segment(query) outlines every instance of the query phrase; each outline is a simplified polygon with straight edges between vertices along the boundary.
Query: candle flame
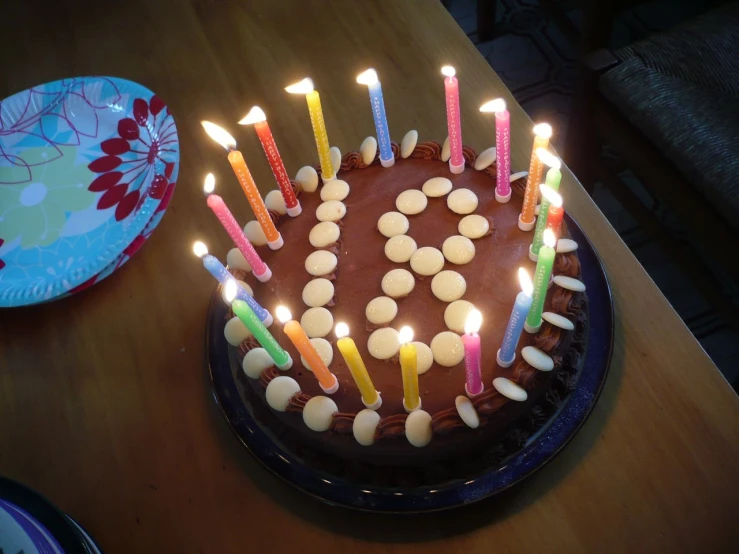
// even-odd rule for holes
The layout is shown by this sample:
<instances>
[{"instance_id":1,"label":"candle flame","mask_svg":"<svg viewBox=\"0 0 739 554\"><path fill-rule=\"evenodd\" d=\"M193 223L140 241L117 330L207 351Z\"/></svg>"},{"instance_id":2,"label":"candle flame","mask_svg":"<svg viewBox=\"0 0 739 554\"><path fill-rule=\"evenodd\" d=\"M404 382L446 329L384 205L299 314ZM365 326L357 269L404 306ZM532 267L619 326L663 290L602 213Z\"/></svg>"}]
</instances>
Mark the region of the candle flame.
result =
<instances>
[{"instance_id":1,"label":"candle flame","mask_svg":"<svg viewBox=\"0 0 739 554\"><path fill-rule=\"evenodd\" d=\"M367 85L372 85L378 82L378 77L376 71L372 68L371 68L358 75L356 79L357 83Z\"/></svg>"},{"instance_id":2,"label":"candle flame","mask_svg":"<svg viewBox=\"0 0 739 554\"><path fill-rule=\"evenodd\" d=\"M480 311L476 309L472 309L469 313L466 319L464 327L465 334L476 333L478 332L481 326L482 320L482 315Z\"/></svg>"},{"instance_id":3,"label":"candle flame","mask_svg":"<svg viewBox=\"0 0 739 554\"><path fill-rule=\"evenodd\" d=\"M540 161L549 167L559 169L561 168L561 160L549 151L543 148L536 148L536 154Z\"/></svg>"},{"instance_id":4,"label":"candle flame","mask_svg":"<svg viewBox=\"0 0 739 554\"><path fill-rule=\"evenodd\" d=\"M563 201L561 195L555 191L550 187L544 184L540 185L540 190L542 197L546 199L553 205L558 208L562 206Z\"/></svg>"},{"instance_id":5,"label":"candle flame","mask_svg":"<svg viewBox=\"0 0 739 554\"><path fill-rule=\"evenodd\" d=\"M224 298L226 302L231 303L236 297L238 290L238 286L237 281L231 278L227 280L224 286Z\"/></svg>"},{"instance_id":6,"label":"candle flame","mask_svg":"<svg viewBox=\"0 0 739 554\"><path fill-rule=\"evenodd\" d=\"M549 247L553 248L555 246L556 242L556 238L554 233L551 229L547 229L544 231L543 240L544 244Z\"/></svg>"},{"instance_id":7,"label":"candle flame","mask_svg":"<svg viewBox=\"0 0 739 554\"><path fill-rule=\"evenodd\" d=\"M263 110L257 106L253 106L246 116L243 117L237 124L243 125L247 125L256 123L266 121L266 116Z\"/></svg>"},{"instance_id":8,"label":"candle flame","mask_svg":"<svg viewBox=\"0 0 739 554\"><path fill-rule=\"evenodd\" d=\"M279 321L284 324L292 319L292 315L290 311L287 307L281 305L276 308L275 313Z\"/></svg>"},{"instance_id":9,"label":"candle flame","mask_svg":"<svg viewBox=\"0 0 739 554\"><path fill-rule=\"evenodd\" d=\"M413 339L413 329L409 326L403 326L399 331L399 340L400 344L410 343Z\"/></svg>"},{"instance_id":10,"label":"candle flame","mask_svg":"<svg viewBox=\"0 0 739 554\"><path fill-rule=\"evenodd\" d=\"M214 192L215 184L215 177L212 173L208 173L205 178L203 187L205 194L209 195Z\"/></svg>"},{"instance_id":11,"label":"candle flame","mask_svg":"<svg viewBox=\"0 0 739 554\"><path fill-rule=\"evenodd\" d=\"M226 149L231 150L236 147L236 142L232 135L229 134L226 130L215 124L208 121L201 121L201 124L209 136L215 141Z\"/></svg>"},{"instance_id":12,"label":"candle flame","mask_svg":"<svg viewBox=\"0 0 739 554\"><path fill-rule=\"evenodd\" d=\"M349 335L349 328L347 324L343 322L340 322L336 324L335 329L335 333L338 339L345 337Z\"/></svg>"},{"instance_id":13,"label":"candle flame","mask_svg":"<svg viewBox=\"0 0 739 554\"><path fill-rule=\"evenodd\" d=\"M534 134L542 138L548 139L551 138L553 131L551 126L547 123L541 123L534 126L533 130Z\"/></svg>"},{"instance_id":14,"label":"candle flame","mask_svg":"<svg viewBox=\"0 0 739 554\"><path fill-rule=\"evenodd\" d=\"M453 77L456 75L456 71L454 67L450 66L444 66L441 68L441 72L444 76L449 77Z\"/></svg>"},{"instance_id":15,"label":"candle flame","mask_svg":"<svg viewBox=\"0 0 739 554\"><path fill-rule=\"evenodd\" d=\"M485 103L479 108L480 112L486 113L497 112L501 112L505 111L507 106L505 100L502 98L499 98L492 100Z\"/></svg>"},{"instance_id":16,"label":"candle flame","mask_svg":"<svg viewBox=\"0 0 739 554\"><path fill-rule=\"evenodd\" d=\"M518 271L520 286L525 295L530 296L532 295L534 287L533 288L533 283L529 274L525 269L521 267Z\"/></svg>"},{"instance_id":17,"label":"candle flame","mask_svg":"<svg viewBox=\"0 0 739 554\"><path fill-rule=\"evenodd\" d=\"M300 81L288 86L284 89L289 93L296 94L308 94L314 90L314 85L313 81L309 78L305 78Z\"/></svg>"},{"instance_id":18,"label":"candle flame","mask_svg":"<svg viewBox=\"0 0 739 554\"><path fill-rule=\"evenodd\" d=\"M200 241L196 241L193 245L193 251L195 255L201 258L208 254L208 250L207 247L204 243Z\"/></svg>"}]
</instances>

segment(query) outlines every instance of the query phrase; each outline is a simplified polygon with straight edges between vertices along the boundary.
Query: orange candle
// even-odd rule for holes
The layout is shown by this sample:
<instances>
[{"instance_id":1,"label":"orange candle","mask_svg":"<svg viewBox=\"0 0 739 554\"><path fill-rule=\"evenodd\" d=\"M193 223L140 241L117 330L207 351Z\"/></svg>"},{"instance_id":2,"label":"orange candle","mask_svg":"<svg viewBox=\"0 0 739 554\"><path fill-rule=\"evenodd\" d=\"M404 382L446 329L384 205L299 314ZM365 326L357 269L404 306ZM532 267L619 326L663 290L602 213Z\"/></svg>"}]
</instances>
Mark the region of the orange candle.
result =
<instances>
[{"instance_id":1,"label":"orange candle","mask_svg":"<svg viewBox=\"0 0 739 554\"><path fill-rule=\"evenodd\" d=\"M536 153L538 148L548 148L550 138L552 134L552 129L550 125L544 123L534 126L534 140L530 165L523 201L522 211L519 217L519 227L521 230L528 231L534 228L535 222L535 208L537 203L539 191L539 186L542 182L544 165Z\"/></svg>"},{"instance_id":2,"label":"orange candle","mask_svg":"<svg viewBox=\"0 0 739 554\"><path fill-rule=\"evenodd\" d=\"M326 366L318 353L313 346L303 328L297 321L293 320L290 312L285 306L278 306L275 312L278 318L284 325L283 330L300 354L308 363L313 373L316 377L322 390L327 394L333 394L338 390L339 386L337 378Z\"/></svg>"}]
</instances>

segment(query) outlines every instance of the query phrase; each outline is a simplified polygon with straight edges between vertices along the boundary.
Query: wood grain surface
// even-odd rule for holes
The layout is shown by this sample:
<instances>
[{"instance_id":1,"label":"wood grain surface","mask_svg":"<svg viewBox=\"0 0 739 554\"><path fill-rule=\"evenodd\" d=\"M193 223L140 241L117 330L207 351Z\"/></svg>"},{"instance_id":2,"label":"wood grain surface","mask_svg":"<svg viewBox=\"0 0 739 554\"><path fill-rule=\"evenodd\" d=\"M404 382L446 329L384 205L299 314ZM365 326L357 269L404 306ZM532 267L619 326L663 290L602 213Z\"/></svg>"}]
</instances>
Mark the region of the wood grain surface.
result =
<instances>
[{"instance_id":1,"label":"wood grain surface","mask_svg":"<svg viewBox=\"0 0 739 554\"><path fill-rule=\"evenodd\" d=\"M85 525L108 553L355 552L727 552L739 544L739 400L665 299L568 170L561 184L567 207L599 249L613 288L616 314L615 349L610 376L595 411L577 437L556 460L512 492L454 513L417 517L381 517L343 511L319 504L271 476L237 443L215 405L205 371L203 344L206 307L215 283L190 252L192 241L204 237L214 252L222 258L231 244L204 202L200 187L205 173L213 170L222 181L221 192L240 220L248 219L248 207L227 165L224 152L204 135L198 122L204 118L225 125L235 134L261 187L275 187L253 131L235 124L253 103L264 107L290 173L317 161L305 102L282 91L284 86L309 74L320 90L331 143L348 152L374 131L365 88L353 82L358 71L374 65L382 79L391 133L397 141L409 129L418 129L421 139L443 140L446 135L441 64L455 64L460 79L464 142L480 150L494 143L493 120L477 113L481 102L502 95L510 101L514 170L528 169L532 124L491 69L439 3L433 1L163 0L20 2L3 3L3 31L0 35L0 98L36 84L74 75L111 75L135 80L154 90L170 105L178 126L182 156L178 189L160 228L129 264L88 292L51 304L0 312L0 473L36 488Z\"/></svg>"}]
</instances>

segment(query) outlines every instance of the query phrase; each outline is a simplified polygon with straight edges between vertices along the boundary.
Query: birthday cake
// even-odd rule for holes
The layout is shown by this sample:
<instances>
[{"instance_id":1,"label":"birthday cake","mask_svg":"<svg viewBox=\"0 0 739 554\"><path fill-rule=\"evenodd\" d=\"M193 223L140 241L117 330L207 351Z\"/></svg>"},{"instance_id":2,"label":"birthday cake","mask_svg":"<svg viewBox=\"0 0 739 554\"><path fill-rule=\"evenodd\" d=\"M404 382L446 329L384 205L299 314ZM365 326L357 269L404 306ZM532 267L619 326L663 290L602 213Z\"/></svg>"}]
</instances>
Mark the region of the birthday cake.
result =
<instances>
[{"instance_id":1,"label":"birthday cake","mask_svg":"<svg viewBox=\"0 0 739 554\"><path fill-rule=\"evenodd\" d=\"M291 309L335 383L322 383L276 321L268 329L293 362L279 367L233 313L224 330L238 364L237 383L258 420L281 440L315 458L329 461L333 472L346 461L366 467L437 467L447 462L490 465L521 449L535 432L550 421L576 383L587 345L587 301L576 245L562 222L539 330L528 329L513 346L516 358L510 363L500 363L500 352L521 287L517 275L521 267L533 276L536 264L528 256L533 234L518 228L527 172L510 175L512 198L507 203L496 201L495 148L477 155L471 148L463 148L464 170L458 174L450 173L448 143L418 142L418 133L410 131L400 145L392 143L393 165L381 164L376 141L370 136L358 150L341 156L333 149L336 180L321 182L320 168L303 167L292 182L303 213L291 218L279 191L272 191L264 201L285 245L273 251L259 225L252 221L244 230L273 276L264 283L252 278L249 264L236 248L228 254L229 268L253 297L274 315L277 305ZM469 367L465 359L466 326L474 309L479 310L480 391L470 390ZM416 365L415 390L401 370L401 327L412 328ZM349 334L366 369L369 385L347 366L346 351L337 349L338 323L343 335Z\"/></svg>"}]
</instances>

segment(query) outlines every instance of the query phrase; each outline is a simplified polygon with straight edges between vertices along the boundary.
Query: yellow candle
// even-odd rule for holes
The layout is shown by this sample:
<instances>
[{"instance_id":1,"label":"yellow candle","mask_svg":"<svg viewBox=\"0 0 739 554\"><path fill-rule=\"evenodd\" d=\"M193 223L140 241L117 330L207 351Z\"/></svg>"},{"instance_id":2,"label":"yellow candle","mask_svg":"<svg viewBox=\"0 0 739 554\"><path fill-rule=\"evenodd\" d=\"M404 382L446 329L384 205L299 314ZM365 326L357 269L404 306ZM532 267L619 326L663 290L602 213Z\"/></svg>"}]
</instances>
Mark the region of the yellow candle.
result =
<instances>
[{"instance_id":1,"label":"yellow candle","mask_svg":"<svg viewBox=\"0 0 739 554\"><path fill-rule=\"evenodd\" d=\"M417 367L417 351L415 345L412 344L413 334L413 330L408 326L404 326L399 330L400 350L400 361L402 376L404 396L403 401L403 405L406 411L411 412L421 408L421 402L419 391Z\"/></svg>"},{"instance_id":2,"label":"yellow candle","mask_svg":"<svg viewBox=\"0 0 739 554\"><path fill-rule=\"evenodd\" d=\"M321 388L326 394L333 394L338 390L339 386L337 378L327 367L318 353L313 346L303 328L297 321L293 320L290 312L285 306L278 306L275 312L279 321L284 324L283 330L303 358L307 361Z\"/></svg>"},{"instance_id":3,"label":"yellow candle","mask_svg":"<svg viewBox=\"0 0 739 554\"><path fill-rule=\"evenodd\" d=\"M354 341L349 336L349 327L344 323L337 323L335 330L338 340L336 344L350 371L354 379L361 394L364 405L370 409L376 410L381 406L382 402L380 395L374 386L359 352Z\"/></svg>"},{"instance_id":4,"label":"yellow candle","mask_svg":"<svg viewBox=\"0 0 739 554\"><path fill-rule=\"evenodd\" d=\"M530 164L529 173L526 185L523 202L522 211L519 217L519 228L525 231L533 229L535 222L535 208L538 200L539 186L542 182L544 165L537 154L537 149L542 148L546 149L549 144L549 140L552 134L552 127L548 124L544 123L534 126L534 133L535 134Z\"/></svg>"},{"instance_id":5,"label":"yellow candle","mask_svg":"<svg viewBox=\"0 0 739 554\"><path fill-rule=\"evenodd\" d=\"M203 121L202 124L209 136L229 151L228 160L251 207L264 233L270 248L274 250L281 248L284 243L281 236L270 217L267 209L241 152L236 149L236 141L229 133L220 127L208 121Z\"/></svg>"},{"instance_id":6,"label":"yellow candle","mask_svg":"<svg viewBox=\"0 0 739 554\"><path fill-rule=\"evenodd\" d=\"M321 170L323 181L329 181L335 179L336 175L331 160L329 143L321 105L319 93L315 90L311 79L306 78L301 81L285 88L286 91L295 94L305 94L315 139Z\"/></svg>"}]
</instances>

